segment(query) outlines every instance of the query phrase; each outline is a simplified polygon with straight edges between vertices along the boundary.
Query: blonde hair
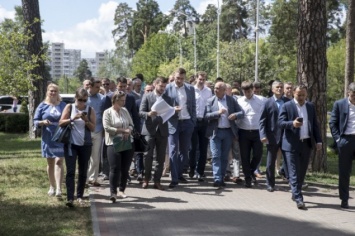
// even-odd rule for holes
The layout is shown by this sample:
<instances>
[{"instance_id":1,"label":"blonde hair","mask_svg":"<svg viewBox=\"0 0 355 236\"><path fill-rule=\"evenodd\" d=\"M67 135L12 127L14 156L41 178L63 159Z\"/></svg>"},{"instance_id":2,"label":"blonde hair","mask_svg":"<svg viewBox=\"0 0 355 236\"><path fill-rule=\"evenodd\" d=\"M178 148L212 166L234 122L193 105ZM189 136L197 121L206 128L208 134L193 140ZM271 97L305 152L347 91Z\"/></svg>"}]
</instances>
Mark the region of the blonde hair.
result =
<instances>
[{"instance_id":1,"label":"blonde hair","mask_svg":"<svg viewBox=\"0 0 355 236\"><path fill-rule=\"evenodd\" d=\"M44 100L45 103L50 103L51 101L50 102L49 92L51 88L53 88L57 90L57 97L56 102L58 102L62 101L62 99L59 94L59 89L58 85L54 84L55 83L51 83L47 86L46 97Z\"/></svg>"}]
</instances>

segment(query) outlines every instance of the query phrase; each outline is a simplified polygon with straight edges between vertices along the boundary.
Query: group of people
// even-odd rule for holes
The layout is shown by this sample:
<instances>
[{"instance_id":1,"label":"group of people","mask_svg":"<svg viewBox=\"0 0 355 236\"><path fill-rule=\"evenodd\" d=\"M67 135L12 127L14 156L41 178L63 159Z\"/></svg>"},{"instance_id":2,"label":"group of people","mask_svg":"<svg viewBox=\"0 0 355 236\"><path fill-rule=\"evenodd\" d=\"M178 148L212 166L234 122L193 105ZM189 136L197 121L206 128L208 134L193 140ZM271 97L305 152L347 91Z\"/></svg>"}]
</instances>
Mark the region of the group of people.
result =
<instances>
[{"instance_id":1,"label":"group of people","mask_svg":"<svg viewBox=\"0 0 355 236\"><path fill-rule=\"evenodd\" d=\"M171 181L168 187L173 188L188 181L184 175L187 171L190 178L201 182L205 181L205 169L208 153L210 151L213 176L213 186L219 189L224 188L233 162L233 182L242 183L239 172L241 163L244 179L244 186L250 188L257 183L264 144L267 149L266 174L266 191L275 192L275 172L282 173L289 182L292 193L291 198L299 209L305 209L302 189L313 145L317 151L322 150L322 142L314 105L307 100L307 87L273 80L268 98L260 96L260 84L247 81L230 85L217 78L214 85L208 81L206 72L198 72L190 82L186 82L186 71L180 67L167 79L159 76L152 84L145 84L143 76L139 74L132 80L121 77L117 79L116 89L112 89L112 82L108 79L93 79L84 81L83 86L76 91L74 104L64 104L60 99L58 85L48 84L46 99L37 108L34 121L37 127L42 127L42 155L47 158L47 169L50 185L48 196L62 196L61 185L63 174L63 157L65 158L66 168L67 206L74 207L75 175L77 161L79 172L76 194L78 203L82 204L85 185L100 186L98 179L100 168L104 179L109 179L110 189L109 200L114 203L118 197L124 198L131 165L138 171L138 179L144 189L148 188L152 180L154 189L164 190L161 180L162 174L170 170ZM339 149L339 189L342 208L348 208L349 186L352 159L354 155L351 144L351 138L355 137L355 131L352 124L355 120L355 84L349 84L349 98L335 103L330 122L330 128ZM61 144L50 140L57 126L63 126L72 124L71 140L70 144ZM135 153L132 130L140 132L145 138L150 149L144 153ZM157 110L151 109L158 100L163 100L174 110L174 114L165 122ZM120 151L115 150L115 141L118 136L121 140L131 142L130 148ZM282 168L279 159L283 159Z\"/></svg>"}]
</instances>

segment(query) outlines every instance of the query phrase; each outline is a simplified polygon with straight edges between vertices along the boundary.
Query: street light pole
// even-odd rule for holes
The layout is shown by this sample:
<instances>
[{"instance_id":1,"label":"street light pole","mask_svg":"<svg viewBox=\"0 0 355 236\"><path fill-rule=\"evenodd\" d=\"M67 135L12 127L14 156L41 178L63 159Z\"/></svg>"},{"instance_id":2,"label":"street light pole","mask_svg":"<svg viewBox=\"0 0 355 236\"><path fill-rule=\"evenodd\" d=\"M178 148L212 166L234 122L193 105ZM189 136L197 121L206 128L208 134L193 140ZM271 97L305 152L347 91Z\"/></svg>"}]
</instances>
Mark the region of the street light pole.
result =
<instances>
[{"instance_id":1,"label":"street light pole","mask_svg":"<svg viewBox=\"0 0 355 236\"><path fill-rule=\"evenodd\" d=\"M258 80L258 54L259 50L258 46L259 34L259 0L257 0L256 11L256 40L255 38L256 42L256 46L255 59L255 82L259 81Z\"/></svg>"},{"instance_id":2,"label":"street light pole","mask_svg":"<svg viewBox=\"0 0 355 236\"><path fill-rule=\"evenodd\" d=\"M218 4L217 15L217 77L221 76L219 74L219 61L220 53L219 46L220 42L219 44L220 38L220 15L221 11L219 3L219 0L217 0Z\"/></svg>"}]
</instances>

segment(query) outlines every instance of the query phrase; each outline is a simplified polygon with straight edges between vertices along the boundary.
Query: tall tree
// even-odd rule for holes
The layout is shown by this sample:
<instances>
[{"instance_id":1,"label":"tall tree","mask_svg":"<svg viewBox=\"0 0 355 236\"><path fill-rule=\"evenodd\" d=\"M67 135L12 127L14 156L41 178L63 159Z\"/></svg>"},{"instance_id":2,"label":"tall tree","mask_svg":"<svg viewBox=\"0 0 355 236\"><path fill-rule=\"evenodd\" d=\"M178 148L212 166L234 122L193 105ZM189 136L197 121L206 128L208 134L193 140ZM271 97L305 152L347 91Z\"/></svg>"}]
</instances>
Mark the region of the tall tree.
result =
<instances>
[{"instance_id":1,"label":"tall tree","mask_svg":"<svg viewBox=\"0 0 355 236\"><path fill-rule=\"evenodd\" d=\"M38 0L22 0L22 4L23 16L25 23L26 33L33 35L33 36L26 46L29 56L28 60L30 60L34 57L36 57L45 53L43 46L40 13ZM34 88L37 88L37 90L29 90L29 128L30 138L35 138L36 134L33 130L33 118L35 109L45 96L46 92L47 78L45 76L46 73L45 62L44 60L38 60L38 67L33 68L28 75L32 84Z\"/></svg>"},{"instance_id":2,"label":"tall tree","mask_svg":"<svg viewBox=\"0 0 355 236\"><path fill-rule=\"evenodd\" d=\"M148 38L152 33L156 33L160 30L164 29L168 23L167 17L160 11L158 3L154 0L140 0L137 4L137 11L133 15L133 22L128 33L129 48L136 51L146 42Z\"/></svg>"},{"instance_id":3,"label":"tall tree","mask_svg":"<svg viewBox=\"0 0 355 236\"><path fill-rule=\"evenodd\" d=\"M312 169L315 171L322 171L326 170L326 135L327 117L326 94L326 80L327 64L326 49L327 45L326 40L327 23L326 10L326 0L299 0L298 14L299 18L298 29L298 37L297 74L298 82L305 84L308 88L308 99L315 104L322 137L324 143L322 151L316 152L313 157L312 162Z\"/></svg>"},{"instance_id":4,"label":"tall tree","mask_svg":"<svg viewBox=\"0 0 355 236\"><path fill-rule=\"evenodd\" d=\"M115 11L114 21L114 25L117 27L112 31L112 33L115 39L117 48L121 47L123 45L127 42L128 38L128 33L131 27L132 27L133 17L133 9L129 7L127 3L120 3L117 7Z\"/></svg>"},{"instance_id":5,"label":"tall tree","mask_svg":"<svg viewBox=\"0 0 355 236\"><path fill-rule=\"evenodd\" d=\"M346 96L347 90L348 85L352 82L354 81L354 64L355 34L355 1L353 0L349 0L348 10L347 15L346 39L346 56L345 71L344 96Z\"/></svg>"},{"instance_id":6,"label":"tall tree","mask_svg":"<svg viewBox=\"0 0 355 236\"><path fill-rule=\"evenodd\" d=\"M199 22L199 15L191 4L189 0L176 0L172 11L171 12L171 16L174 20L173 29L175 32L179 32L183 30L183 34L185 38L188 34L188 28L189 28L187 24L189 20L190 21ZM189 16L192 19L188 19Z\"/></svg>"},{"instance_id":7,"label":"tall tree","mask_svg":"<svg viewBox=\"0 0 355 236\"><path fill-rule=\"evenodd\" d=\"M248 33L250 29L249 28L245 20L249 17L246 6L247 1L239 0L223 0L221 16L220 35L221 40L230 42L230 41L239 39L240 38L247 38Z\"/></svg>"},{"instance_id":8,"label":"tall tree","mask_svg":"<svg viewBox=\"0 0 355 236\"><path fill-rule=\"evenodd\" d=\"M92 76L92 72L89 69L87 60L83 59L80 63L77 69L75 70L74 75L76 77L82 82L86 79L91 77Z\"/></svg>"}]
</instances>

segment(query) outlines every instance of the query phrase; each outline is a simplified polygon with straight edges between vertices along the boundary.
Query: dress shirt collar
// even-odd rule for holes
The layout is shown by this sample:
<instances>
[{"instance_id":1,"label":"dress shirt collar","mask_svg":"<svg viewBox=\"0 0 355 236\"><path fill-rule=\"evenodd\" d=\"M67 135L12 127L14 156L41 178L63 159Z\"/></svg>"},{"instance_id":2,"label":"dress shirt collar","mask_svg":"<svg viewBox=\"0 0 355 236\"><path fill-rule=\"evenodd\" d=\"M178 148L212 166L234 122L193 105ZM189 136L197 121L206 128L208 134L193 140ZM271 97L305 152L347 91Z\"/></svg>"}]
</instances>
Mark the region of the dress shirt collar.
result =
<instances>
[{"instance_id":1,"label":"dress shirt collar","mask_svg":"<svg viewBox=\"0 0 355 236\"><path fill-rule=\"evenodd\" d=\"M302 106L306 105L307 101L305 101L305 103L301 106L295 98L293 99L296 105L300 107L304 107Z\"/></svg>"},{"instance_id":2,"label":"dress shirt collar","mask_svg":"<svg viewBox=\"0 0 355 236\"><path fill-rule=\"evenodd\" d=\"M185 86L184 82L183 84L180 88L176 83L177 82L174 82L174 86L178 89L180 89L184 87Z\"/></svg>"},{"instance_id":3,"label":"dress shirt collar","mask_svg":"<svg viewBox=\"0 0 355 236\"><path fill-rule=\"evenodd\" d=\"M226 95L224 95L221 99L217 97L218 99L218 101L225 101L226 99Z\"/></svg>"}]
</instances>

